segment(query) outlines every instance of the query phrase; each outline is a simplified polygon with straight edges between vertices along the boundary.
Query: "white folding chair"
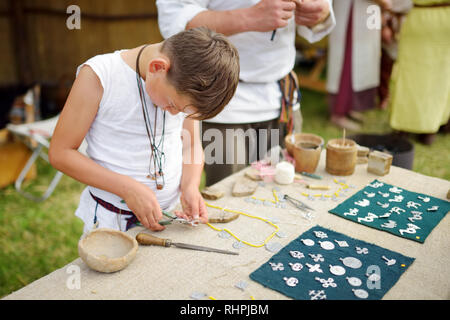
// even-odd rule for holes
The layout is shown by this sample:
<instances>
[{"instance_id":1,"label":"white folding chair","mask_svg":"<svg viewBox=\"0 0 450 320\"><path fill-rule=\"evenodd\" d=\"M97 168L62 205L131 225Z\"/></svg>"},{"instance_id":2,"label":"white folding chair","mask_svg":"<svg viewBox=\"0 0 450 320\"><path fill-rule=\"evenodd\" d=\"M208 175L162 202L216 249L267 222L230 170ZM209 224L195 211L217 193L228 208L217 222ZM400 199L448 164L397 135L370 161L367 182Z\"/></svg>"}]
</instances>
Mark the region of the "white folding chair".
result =
<instances>
[{"instance_id":1,"label":"white folding chair","mask_svg":"<svg viewBox=\"0 0 450 320\"><path fill-rule=\"evenodd\" d=\"M8 124L7 129L16 136L23 140L26 145L32 150L32 154L23 168L15 182L15 187L18 192L27 198L36 202L40 202L45 200L52 194L63 174L62 172L57 171L45 192L43 192L41 196L36 196L22 189L22 184L26 175L39 156L40 157L48 162L48 151L50 144L50 138L52 137L59 115L52 118L40 121L29 123L16 125L14 124ZM84 140L81 146L80 145L79 151L85 154L86 148L86 143Z\"/></svg>"}]
</instances>

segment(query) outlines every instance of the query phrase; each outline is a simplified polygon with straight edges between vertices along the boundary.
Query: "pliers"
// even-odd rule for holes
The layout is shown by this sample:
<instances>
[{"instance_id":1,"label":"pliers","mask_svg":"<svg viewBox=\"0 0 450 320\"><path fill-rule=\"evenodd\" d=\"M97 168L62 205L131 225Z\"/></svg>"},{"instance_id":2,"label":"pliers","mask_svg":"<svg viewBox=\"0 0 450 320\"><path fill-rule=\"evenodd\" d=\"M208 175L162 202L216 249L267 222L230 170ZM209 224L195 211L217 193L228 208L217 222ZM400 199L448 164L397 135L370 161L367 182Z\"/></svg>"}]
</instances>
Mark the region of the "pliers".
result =
<instances>
[{"instance_id":1,"label":"pliers","mask_svg":"<svg viewBox=\"0 0 450 320\"><path fill-rule=\"evenodd\" d=\"M198 219L190 220L185 219L177 216L176 215L166 211L162 210L163 215L169 218L169 220L162 220L158 222L161 225L167 225L172 223L187 224L193 226L198 226L199 222L199 220Z\"/></svg>"},{"instance_id":2,"label":"pliers","mask_svg":"<svg viewBox=\"0 0 450 320\"><path fill-rule=\"evenodd\" d=\"M284 197L284 199L288 201L294 205L294 206L303 211L307 211L310 210L315 211L314 209L308 206L304 203L299 200L296 199L285 194Z\"/></svg>"}]
</instances>

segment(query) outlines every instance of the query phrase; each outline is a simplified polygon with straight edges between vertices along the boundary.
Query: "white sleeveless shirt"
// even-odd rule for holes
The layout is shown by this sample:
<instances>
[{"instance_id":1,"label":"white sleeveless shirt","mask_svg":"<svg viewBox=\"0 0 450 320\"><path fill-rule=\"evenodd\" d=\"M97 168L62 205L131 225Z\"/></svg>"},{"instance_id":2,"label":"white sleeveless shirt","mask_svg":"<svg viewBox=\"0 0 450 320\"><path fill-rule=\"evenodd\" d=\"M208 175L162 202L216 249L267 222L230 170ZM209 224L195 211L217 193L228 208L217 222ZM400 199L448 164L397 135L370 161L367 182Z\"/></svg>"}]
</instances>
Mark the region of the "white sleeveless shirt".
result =
<instances>
[{"instance_id":1,"label":"white sleeveless shirt","mask_svg":"<svg viewBox=\"0 0 450 320\"><path fill-rule=\"evenodd\" d=\"M174 116L166 111L164 134L162 134L163 128L163 110L154 106L146 92L144 96L146 100L151 127L153 132L155 125L154 120L156 111L157 115L155 142L157 146L163 136L164 139L163 151L165 155L163 166L165 184L163 190L157 190L155 181L147 177L149 173L155 172L153 163L150 159L151 151L137 85L136 73L122 58L120 53L126 50L120 50L113 53L98 55L88 60L77 68L77 76L82 66L89 65L98 77L103 88L103 95L95 118L85 138L88 146L86 151L89 157L102 166L117 173L129 176L152 189L162 209L167 210L175 205L179 198L179 188L182 170L182 144L181 135L183 122L186 115L181 113ZM90 206L82 206L92 202L92 198L87 191L121 209L130 210L126 204L119 196L100 189L88 186L81 196L80 205L76 214L85 221L90 220L93 213L83 212ZM141 80L145 89L145 84L142 78Z\"/></svg>"}]
</instances>

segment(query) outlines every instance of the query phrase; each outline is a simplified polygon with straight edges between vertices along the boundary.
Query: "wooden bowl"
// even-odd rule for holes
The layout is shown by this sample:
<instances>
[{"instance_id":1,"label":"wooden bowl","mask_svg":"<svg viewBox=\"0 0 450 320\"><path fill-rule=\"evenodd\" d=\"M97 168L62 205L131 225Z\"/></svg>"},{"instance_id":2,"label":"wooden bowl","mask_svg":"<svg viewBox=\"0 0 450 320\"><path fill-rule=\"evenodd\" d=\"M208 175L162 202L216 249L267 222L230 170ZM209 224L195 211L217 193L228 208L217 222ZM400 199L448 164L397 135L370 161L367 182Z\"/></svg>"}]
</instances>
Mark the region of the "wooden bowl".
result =
<instances>
[{"instance_id":1,"label":"wooden bowl","mask_svg":"<svg viewBox=\"0 0 450 320\"><path fill-rule=\"evenodd\" d=\"M296 133L293 137L294 137L294 141L292 141L292 135L293 134L288 134L285 138L284 143L285 141L285 146L288 153L293 157L294 157L294 151L295 147L299 142L312 143L317 144L322 148L324 144L324 142L323 138L317 135L309 133Z\"/></svg>"},{"instance_id":2,"label":"wooden bowl","mask_svg":"<svg viewBox=\"0 0 450 320\"><path fill-rule=\"evenodd\" d=\"M109 273L118 271L123 269L131 263L135 257L138 247L136 239L125 233L117 230L105 228L100 228L92 231L80 240L78 244L78 251L81 258L91 269L101 272Z\"/></svg>"}]
</instances>

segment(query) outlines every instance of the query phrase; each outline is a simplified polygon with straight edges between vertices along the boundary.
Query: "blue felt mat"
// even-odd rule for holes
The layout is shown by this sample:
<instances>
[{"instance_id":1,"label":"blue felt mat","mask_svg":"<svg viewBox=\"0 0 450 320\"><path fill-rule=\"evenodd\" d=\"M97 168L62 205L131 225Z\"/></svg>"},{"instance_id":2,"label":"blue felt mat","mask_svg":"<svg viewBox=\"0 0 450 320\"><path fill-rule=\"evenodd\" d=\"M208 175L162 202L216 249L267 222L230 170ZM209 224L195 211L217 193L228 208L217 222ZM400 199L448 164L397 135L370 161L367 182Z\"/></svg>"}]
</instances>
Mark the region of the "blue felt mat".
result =
<instances>
[{"instance_id":1,"label":"blue felt mat","mask_svg":"<svg viewBox=\"0 0 450 320\"><path fill-rule=\"evenodd\" d=\"M304 233L273 256L250 275L251 279L265 286L294 299L311 300L325 299L336 300L377 300L383 297L412 263L414 259L378 246L345 235L316 225Z\"/></svg>"},{"instance_id":2,"label":"blue felt mat","mask_svg":"<svg viewBox=\"0 0 450 320\"><path fill-rule=\"evenodd\" d=\"M374 180L364 188L340 204L329 212L349 220L405 238L423 243L431 232L447 213L450 209L450 202L420 193L413 192L376 180Z\"/></svg>"}]
</instances>

